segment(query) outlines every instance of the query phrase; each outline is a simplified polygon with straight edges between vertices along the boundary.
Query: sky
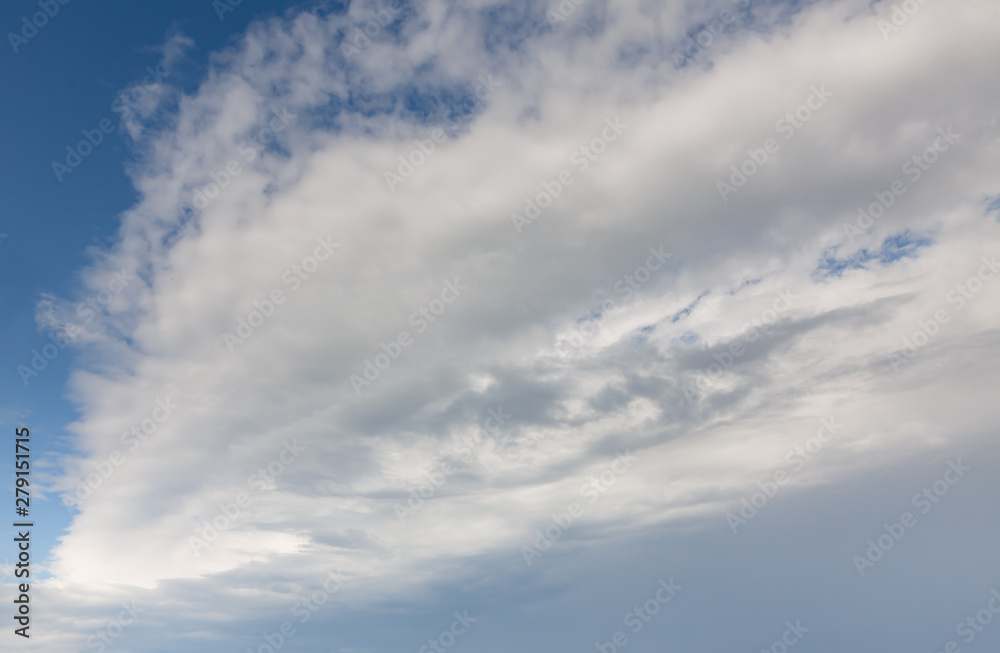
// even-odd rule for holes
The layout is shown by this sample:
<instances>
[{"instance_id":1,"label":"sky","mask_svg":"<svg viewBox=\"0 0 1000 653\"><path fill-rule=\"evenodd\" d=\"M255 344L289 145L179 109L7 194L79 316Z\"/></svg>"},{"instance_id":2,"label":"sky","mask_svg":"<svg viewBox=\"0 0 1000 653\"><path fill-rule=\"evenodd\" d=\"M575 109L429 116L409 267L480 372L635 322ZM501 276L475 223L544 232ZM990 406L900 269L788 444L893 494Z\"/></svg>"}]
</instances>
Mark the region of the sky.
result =
<instances>
[{"instance_id":1,"label":"sky","mask_svg":"<svg viewBox=\"0 0 1000 653\"><path fill-rule=\"evenodd\" d=\"M2 147L0 427L31 429L31 627L25 639L10 619L2 638L25 651L553 652L758 651L780 653L992 651L1000 642L1000 597L996 364L1000 346L1000 134L998 4L986 0L617 2L276 2L217 0L104 4L16 1L0 9L7 49L0 64ZM18 528L4 528L0 592L8 606L22 593L13 574ZM13 503L14 450L0 464Z\"/></svg>"}]
</instances>

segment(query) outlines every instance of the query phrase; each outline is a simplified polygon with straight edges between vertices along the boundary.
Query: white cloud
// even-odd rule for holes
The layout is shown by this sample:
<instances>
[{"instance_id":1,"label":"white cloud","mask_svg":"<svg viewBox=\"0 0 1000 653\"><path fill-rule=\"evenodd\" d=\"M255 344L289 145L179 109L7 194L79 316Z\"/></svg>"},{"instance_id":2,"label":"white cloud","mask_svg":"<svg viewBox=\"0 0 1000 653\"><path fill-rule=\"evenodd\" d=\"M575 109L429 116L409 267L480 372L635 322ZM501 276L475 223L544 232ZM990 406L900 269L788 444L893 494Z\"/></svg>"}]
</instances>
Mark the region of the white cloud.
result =
<instances>
[{"instance_id":1,"label":"white cloud","mask_svg":"<svg viewBox=\"0 0 1000 653\"><path fill-rule=\"evenodd\" d=\"M888 44L876 24L891 8L852 1L813 4L790 16L777 2L752 9L752 20L700 55L708 64L675 69L670 55L695 23L677 7L593 1L549 31L542 6L429 2L401 17L399 33L384 33L345 65L336 40L369 14L356 4L346 16L301 16L255 24L238 47L218 55L203 85L180 101L170 127L133 130L147 159L132 172L142 200L124 215L118 242L83 275L89 289L123 266L140 275L98 319L70 388L83 417L71 427L87 460L106 456L161 397L176 397L175 414L89 498L57 548L49 569L64 598L45 595L63 616L42 639L48 650L74 650L93 605L115 605L126 586L164 614L198 620L201 633L214 632L213 602L231 600L245 618L281 619L288 599L338 567L350 578L336 605L378 605L463 576L463 562L508 555L518 565L519 548L624 448L641 459L585 516L586 528L560 546L584 549L671 523L724 525L724 513L830 415L846 430L786 491L841 482L900 465L900 454L925 459L944 445L976 448L993 421L989 360L996 355L997 285L989 284L897 375L886 357L977 268L980 257L1000 254L1000 226L984 214L984 198L996 195L997 43L990 2L927 3ZM382 174L432 130L484 73L506 83L396 194L388 191ZM842 226L934 139L937 128L951 127L964 138L863 235L850 243ZM775 131L776 122L803 102L815 84L836 93L738 193L721 202L714 183ZM392 506L453 453L497 405L513 414L409 521L400 525ZM703 387L693 405L683 393L740 335L742 325L771 307L780 288L799 298L726 372ZM930 238L909 257L873 259L838 276L815 273L823 256L846 257L905 230ZM508 217L564 167L577 179L522 235ZM250 507L201 556L192 555L188 539L241 491L250 490ZM415 339L359 398L348 379L404 329ZM287 299L232 355L222 338L276 289ZM469 288L420 334L409 317L457 275ZM629 127L585 172L568 158L617 116ZM178 206L234 159L241 169L202 212L183 218ZM294 437L309 451L261 491L247 481ZM629 299L613 287L661 245L674 257ZM261 156L250 162L237 148L272 119L271 108L296 115ZM562 344L575 323L610 299L621 307L579 350ZM314 271L285 278L327 235L342 246ZM188 645L210 645L211 636L174 633ZM59 490L77 486L72 465ZM706 5L703 18L732 3Z\"/></svg>"}]
</instances>

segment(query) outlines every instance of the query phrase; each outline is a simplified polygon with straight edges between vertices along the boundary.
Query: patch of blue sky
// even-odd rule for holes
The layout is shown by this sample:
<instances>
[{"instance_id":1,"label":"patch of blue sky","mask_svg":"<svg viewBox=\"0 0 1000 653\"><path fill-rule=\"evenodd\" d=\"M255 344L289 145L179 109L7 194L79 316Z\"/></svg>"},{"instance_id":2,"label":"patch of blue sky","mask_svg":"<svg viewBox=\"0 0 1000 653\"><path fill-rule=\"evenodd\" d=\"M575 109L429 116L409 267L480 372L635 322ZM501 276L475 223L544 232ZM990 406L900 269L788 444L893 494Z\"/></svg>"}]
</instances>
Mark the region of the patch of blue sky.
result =
<instances>
[{"instance_id":1,"label":"patch of blue sky","mask_svg":"<svg viewBox=\"0 0 1000 653\"><path fill-rule=\"evenodd\" d=\"M676 313L671 319L671 323L676 323L681 319L688 316L698 304L702 298L706 296L711 291L704 291L694 300L687 306Z\"/></svg>"},{"instance_id":2,"label":"patch of blue sky","mask_svg":"<svg viewBox=\"0 0 1000 653\"><path fill-rule=\"evenodd\" d=\"M836 254L838 247L834 247L826 251L813 274L816 279L828 278L833 276L840 277L845 270L866 269L873 263L884 265L889 265L903 258L917 258L919 250L932 244L932 239L926 236L917 235L907 229L899 233L886 237L878 249L872 250L864 248L847 257L838 258Z\"/></svg>"}]
</instances>

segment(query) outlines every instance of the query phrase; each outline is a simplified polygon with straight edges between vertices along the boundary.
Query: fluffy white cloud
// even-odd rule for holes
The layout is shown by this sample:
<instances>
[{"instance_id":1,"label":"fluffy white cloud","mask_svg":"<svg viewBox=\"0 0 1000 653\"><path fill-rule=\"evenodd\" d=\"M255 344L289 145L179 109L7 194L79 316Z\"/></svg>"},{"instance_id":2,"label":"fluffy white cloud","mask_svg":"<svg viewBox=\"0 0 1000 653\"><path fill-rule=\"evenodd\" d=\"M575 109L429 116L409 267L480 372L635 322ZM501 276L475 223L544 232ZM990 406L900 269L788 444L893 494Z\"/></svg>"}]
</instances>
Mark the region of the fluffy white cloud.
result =
<instances>
[{"instance_id":1,"label":"fluffy white cloud","mask_svg":"<svg viewBox=\"0 0 1000 653\"><path fill-rule=\"evenodd\" d=\"M201 650L219 643L247 646L335 568L347 579L329 611L414 605L436 584L463 582L477 565L509 583L568 554L600 557L611 540L638 540L666 526L728 530L725 517L830 417L845 426L781 491L799 494L990 445L1000 284L987 279L961 303L950 293L1000 257L1000 228L986 206L998 195L997 61L994 2L929 2L884 39L893 7L856 2L672 5L589 1L551 27L543 5L429 2L400 11L347 60L340 48L380 7L354 3L346 15L305 14L255 24L237 46L219 54L199 90L181 98L168 127L130 127L144 154L131 172L142 199L124 217L118 240L83 276L93 290L123 267L138 276L91 326L71 390L83 417L71 427L82 452L53 490L73 493L92 466L119 451L123 462L85 500L53 557L43 600L58 618L38 640L48 651L73 650L130 594L148 606L129 650ZM585 513L530 570L521 551L573 501ZM681 69L671 56L725 8L738 17ZM385 175L432 137L438 127L448 136L391 192ZM863 233L845 228L896 180L906 188ZM573 179L530 224L511 218L561 176ZM770 140L772 152L724 202L717 188ZM902 367L891 357L942 309L948 317ZM194 552L191 540L226 511L218 537ZM637 460L606 486L608 467L627 449ZM498 429L485 428L491 408L511 415ZM389 364L362 386L367 361ZM73 307L46 303L50 324ZM169 399L177 408L161 420L156 401ZM944 152L939 128L960 135ZM463 444L481 428L487 434L466 451ZM401 523L396 506L419 507ZM904 169L937 140L938 150Z\"/></svg>"}]
</instances>

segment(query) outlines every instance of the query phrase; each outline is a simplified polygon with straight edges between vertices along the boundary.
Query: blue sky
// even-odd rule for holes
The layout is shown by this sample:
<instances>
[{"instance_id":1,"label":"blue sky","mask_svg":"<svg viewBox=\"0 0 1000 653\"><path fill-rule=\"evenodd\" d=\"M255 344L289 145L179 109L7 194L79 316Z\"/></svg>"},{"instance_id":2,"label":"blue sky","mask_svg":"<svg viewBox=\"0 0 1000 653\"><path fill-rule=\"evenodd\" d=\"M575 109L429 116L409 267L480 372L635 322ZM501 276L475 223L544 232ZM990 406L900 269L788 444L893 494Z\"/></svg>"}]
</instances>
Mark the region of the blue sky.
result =
<instances>
[{"instance_id":1,"label":"blue sky","mask_svg":"<svg viewBox=\"0 0 1000 653\"><path fill-rule=\"evenodd\" d=\"M1000 222L995 217L1000 154L997 7L986 0L921 5L911 13L868 0L659 2L242 2L220 17L213 1L93 4L76 0L3 58L2 313L1 426L33 428L34 618L31 642L0 634L26 650L48 651L465 651L882 651L996 650L1000 625L961 629L999 590L995 357L1000 349ZM5 33L39 8L20 0L0 10ZM57 165L88 136L96 142L71 171ZM80 485L97 468L112 472L85 496ZM38 374L27 373L42 351L59 352ZM115 621L131 600L139 607L135 621ZM50 344L74 324L65 350ZM4 573L2 601L15 589Z\"/></svg>"},{"instance_id":2,"label":"blue sky","mask_svg":"<svg viewBox=\"0 0 1000 653\"><path fill-rule=\"evenodd\" d=\"M78 289L78 271L90 262L89 247L106 247L119 227L119 214L134 202L137 194L124 170L131 161L131 144L112 105L120 91L135 84L160 63L164 42L179 30L196 41L182 67L171 72L171 81L184 89L195 87L204 73L208 53L223 46L254 20L303 3L265 3L248 0L221 20L208 2L117 3L101 8L78 2L65 5L36 36L15 50L5 37L4 65L0 66L0 83L6 92L0 111L4 125L2 174L5 181L0 187L4 216L0 230L6 237L0 244L0 264L6 281L0 287L4 310L0 327L4 343L5 374L0 375L0 418L5 431L28 422L44 450L71 452L74 445L66 440L65 425L78 417L73 405L64 399L67 372L76 357L73 348L64 350L37 376L29 376L26 386L16 366L31 364L32 352L51 342L35 321L36 304L43 292L63 297ZM114 130L60 183L51 164L65 161L67 145L76 146L83 137L80 131L97 129L104 118L114 121ZM39 502L37 540L40 552L48 550L70 517L61 505ZM0 18L5 34L25 16L40 10L34 2L13 2L0 7ZM11 460L1 461L8 474Z\"/></svg>"}]
</instances>

